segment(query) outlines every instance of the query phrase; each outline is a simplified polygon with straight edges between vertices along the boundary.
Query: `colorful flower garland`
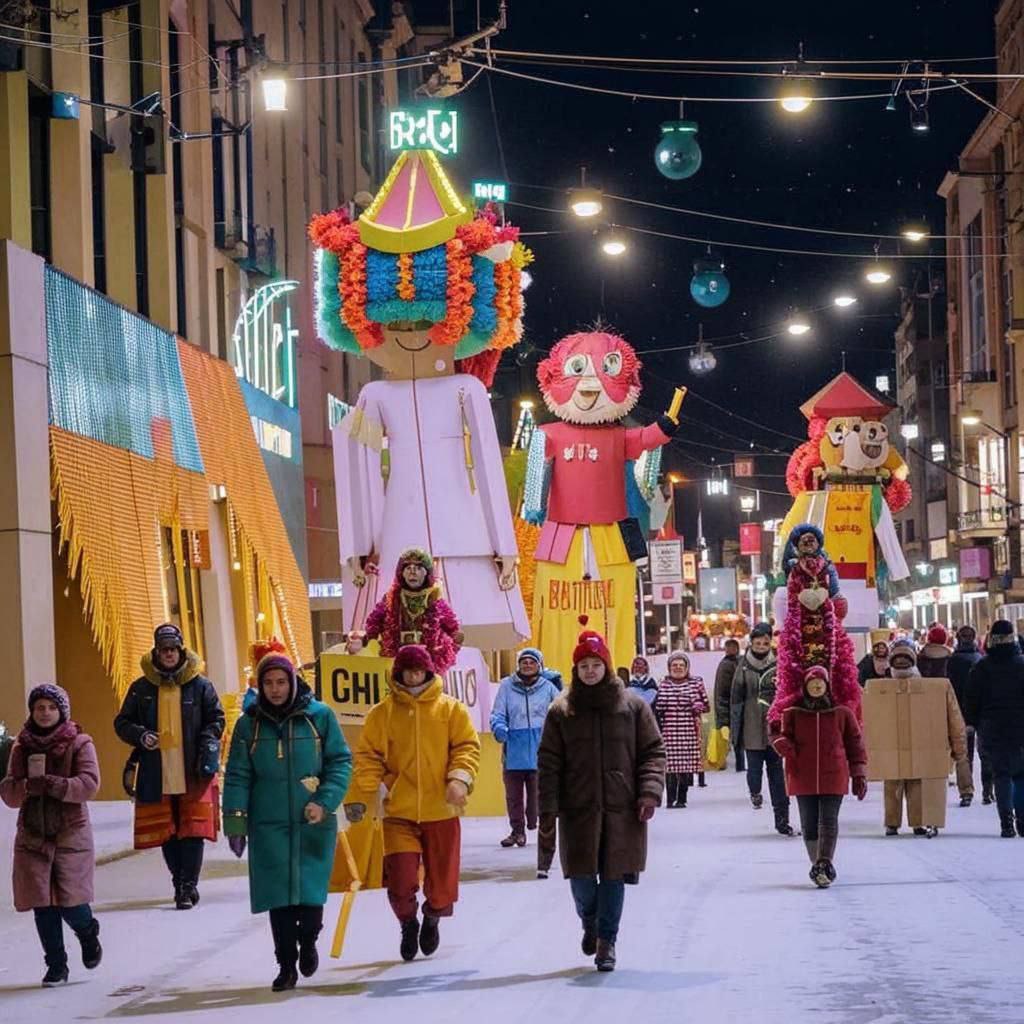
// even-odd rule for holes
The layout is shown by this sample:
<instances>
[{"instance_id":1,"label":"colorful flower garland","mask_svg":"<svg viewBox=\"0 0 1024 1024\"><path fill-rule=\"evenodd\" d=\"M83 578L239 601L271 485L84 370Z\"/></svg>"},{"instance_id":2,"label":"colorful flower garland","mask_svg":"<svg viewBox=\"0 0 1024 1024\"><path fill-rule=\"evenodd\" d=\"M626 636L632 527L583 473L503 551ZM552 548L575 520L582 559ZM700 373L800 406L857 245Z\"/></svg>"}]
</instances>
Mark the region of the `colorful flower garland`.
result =
<instances>
[{"instance_id":1,"label":"colorful flower garland","mask_svg":"<svg viewBox=\"0 0 1024 1024\"><path fill-rule=\"evenodd\" d=\"M475 290L472 281L472 264L464 242L458 236L446 243L447 266L446 318L432 327L429 333L430 340L438 344L455 346L468 330L473 314L472 300Z\"/></svg>"}]
</instances>

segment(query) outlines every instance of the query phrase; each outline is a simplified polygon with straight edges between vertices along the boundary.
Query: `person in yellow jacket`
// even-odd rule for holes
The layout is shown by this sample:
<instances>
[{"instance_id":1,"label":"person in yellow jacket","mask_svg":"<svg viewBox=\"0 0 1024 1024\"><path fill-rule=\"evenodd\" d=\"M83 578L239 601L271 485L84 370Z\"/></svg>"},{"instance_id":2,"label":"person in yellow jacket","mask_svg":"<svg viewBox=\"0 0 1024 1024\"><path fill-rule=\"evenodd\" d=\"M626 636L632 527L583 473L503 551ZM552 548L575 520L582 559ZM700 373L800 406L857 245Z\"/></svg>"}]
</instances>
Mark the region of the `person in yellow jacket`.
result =
<instances>
[{"instance_id":1,"label":"person in yellow jacket","mask_svg":"<svg viewBox=\"0 0 1024 1024\"><path fill-rule=\"evenodd\" d=\"M430 653L424 646L410 645L398 649L392 672L392 686L386 698L368 713L355 755L354 772L345 808L348 821L359 822L374 802L382 781L388 791L384 804L384 866L389 902L401 926L401 957L408 962L414 959L418 950L429 957L439 946L439 918L451 916L458 894L461 847L460 817L474 784L480 761L480 742L466 706L443 692L441 679L435 672ZM422 926L418 917L417 895L421 862L424 870L424 902Z\"/></svg>"}]
</instances>

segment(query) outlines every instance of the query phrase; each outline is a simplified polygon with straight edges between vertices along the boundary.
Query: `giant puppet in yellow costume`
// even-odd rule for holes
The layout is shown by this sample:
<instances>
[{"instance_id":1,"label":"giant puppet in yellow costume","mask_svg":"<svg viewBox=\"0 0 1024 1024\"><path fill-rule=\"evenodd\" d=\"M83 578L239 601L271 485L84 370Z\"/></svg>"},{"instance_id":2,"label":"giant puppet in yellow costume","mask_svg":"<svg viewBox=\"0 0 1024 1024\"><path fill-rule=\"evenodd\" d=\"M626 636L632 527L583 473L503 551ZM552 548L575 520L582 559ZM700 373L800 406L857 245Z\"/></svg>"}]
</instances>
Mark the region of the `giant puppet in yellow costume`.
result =
<instances>
[{"instance_id":1,"label":"giant puppet in yellow costume","mask_svg":"<svg viewBox=\"0 0 1024 1024\"><path fill-rule=\"evenodd\" d=\"M910 574L895 531L892 514L905 508L911 499L906 463L889 441L888 430L882 419L892 408L844 371L809 399L800 409L808 420L808 440L795 451L787 466L787 486L795 500L780 529L784 538L796 524L810 523L823 531L825 548L839 575L849 610L844 623L847 628L868 629L878 626L877 580L883 567L891 580L906 579ZM777 619L784 618L777 607Z\"/></svg>"}]
</instances>

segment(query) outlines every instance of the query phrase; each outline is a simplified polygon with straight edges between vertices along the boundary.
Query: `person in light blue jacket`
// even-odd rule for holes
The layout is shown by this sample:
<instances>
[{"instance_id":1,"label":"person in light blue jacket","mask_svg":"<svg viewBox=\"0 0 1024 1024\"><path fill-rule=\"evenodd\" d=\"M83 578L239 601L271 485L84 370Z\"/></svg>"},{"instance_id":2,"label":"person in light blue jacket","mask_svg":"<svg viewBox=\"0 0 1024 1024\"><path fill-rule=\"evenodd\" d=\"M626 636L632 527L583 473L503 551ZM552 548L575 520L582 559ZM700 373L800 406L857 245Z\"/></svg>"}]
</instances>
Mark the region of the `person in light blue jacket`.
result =
<instances>
[{"instance_id":1,"label":"person in light blue jacket","mask_svg":"<svg viewBox=\"0 0 1024 1024\"><path fill-rule=\"evenodd\" d=\"M560 688L546 673L541 652L535 648L525 648L517 655L517 671L502 680L490 716L491 731L497 741L503 744L503 775L511 832L501 843L501 847L526 846L526 830L537 828L538 793L537 756L542 729L549 706L559 694Z\"/></svg>"}]
</instances>

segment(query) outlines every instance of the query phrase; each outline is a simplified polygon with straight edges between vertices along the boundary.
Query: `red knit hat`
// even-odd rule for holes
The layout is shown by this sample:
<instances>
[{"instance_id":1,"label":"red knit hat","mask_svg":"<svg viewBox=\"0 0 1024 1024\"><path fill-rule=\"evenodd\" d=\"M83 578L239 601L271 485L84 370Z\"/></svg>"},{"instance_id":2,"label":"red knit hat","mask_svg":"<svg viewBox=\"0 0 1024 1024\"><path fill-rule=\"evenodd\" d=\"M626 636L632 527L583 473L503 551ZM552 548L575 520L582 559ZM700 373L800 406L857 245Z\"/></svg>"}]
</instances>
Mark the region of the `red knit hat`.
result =
<instances>
[{"instance_id":1,"label":"red knit hat","mask_svg":"<svg viewBox=\"0 0 1024 1024\"><path fill-rule=\"evenodd\" d=\"M584 629L579 635L576 646L573 652L573 665L576 666L583 659L589 657L599 657L610 669L611 655L604 637L595 631ZM578 620L584 628L589 621L589 616L581 615Z\"/></svg>"},{"instance_id":2,"label":"red knit hat","mask_svg":"<svg viewBox=\"0 0 1024 1024\"><path fill-rule=\"evenodd\" d=\"M409 669L422 669L429 678L435 674L435 667L431 656L427 648L421 645L405 645L399 649L395 657L392 670L392 677L396 682L402 683L402 671Z\"/></svg>"},{"instance_id":3,"label":"red knit hat","mask_svg":"<svg viewBox=\"0 0 1024 1024\"><path fill-rule=\"evenodd\" d=\"M927 643L943 646L948 646L949 642L949 634L945 627L939 623L935 623L929 627L927 635Z\"/></svg>"}]
</instances>

